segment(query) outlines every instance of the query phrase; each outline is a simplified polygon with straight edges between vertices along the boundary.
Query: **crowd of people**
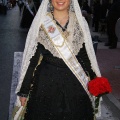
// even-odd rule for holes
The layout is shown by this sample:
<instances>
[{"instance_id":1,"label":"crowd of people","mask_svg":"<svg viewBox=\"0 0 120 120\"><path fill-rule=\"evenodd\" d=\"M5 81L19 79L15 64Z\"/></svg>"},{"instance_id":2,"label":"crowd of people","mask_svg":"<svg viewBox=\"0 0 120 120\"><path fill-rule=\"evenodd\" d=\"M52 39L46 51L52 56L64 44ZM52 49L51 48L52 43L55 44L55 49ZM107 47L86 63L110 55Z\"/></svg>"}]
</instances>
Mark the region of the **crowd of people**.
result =
<instances>
[{"instance_id":1,"label":"crowd of people","mask_svg":"<svg viewBox=\"0 0 120 120\"><path fill-rule=\"evenodd\" d=\"M18 1L14 0L0 0L0 13L7 15L5 14L7 14L7 10L12 9L15 5L16 7L16 2Z\"/></svg>"},{"instance_id":2,"label":"crowd of people","mask_svg":"<svg viewBox=\"0 0 120 120\"><path fill-rule=\"evenodd\" d=\"M106 0L102 0L102 3L100 3L100 0L94 0L93 4L90 6L89 7L88 2L89 1L85 0L84 1L81 8L82 8L83 15L84 15L88 23L90 23L91 18L92 20L92 27L94 27L94 31L92 32L105 32L108 36L108 42L105 43L105 46L109 46L109 49L113 49L117 48L117 43L118 39L115 32L115 28L117 21L120 17L120 0L113 0L113 1L111 4L110 1Z\"/></svg>"},{"instance_id":3,"label":"crowd of people","mask_svg":"<svg viewBox=\"0 0 120 120\"><path fill-rule=\"evenodd\" d=\"M110 49L113 49L117 47L117 43L118 39L115 33L115 26L117 21L120 17L120 0L113 0L113 3L111 3L107 0L102 0L102 3L100 3L100 0L95 0L89 4L88 5L88 0L82 0L84 1L78 0L80 6L82 11L83 16L84 16L88 23L89 24L90 24L92 20L92 27L94 27L94 31L92 32L102 32L102 31L107 33L108 37L108 42L104 44L106 45L104 46L109 46ZM13 7L17 4L19 6L21 17L21 21L20 26L23 28L29 28L40 5L42 1L42 0L7 0L1 0L0 5L0 12L7 14L7 9L11 9Z\"/></svg>"},{"instance_id":4,"label":"crowd of people","mask_svg":"<svg viewBox=\"0 0 120 120\"><path fill-rule=\"evenodd\" d=\"M107 0L102 0L102 3L100 3L100 0L94 0L93 2L89 3L88 4L88 0L82 0L84 1L78 0L80 6L82 11L82 14L85 18L89 25L91 24L91 20L92 22L92 27L94 27L93 33L94 32L106 32L108 36L108 42L104 44L106 45L104 46L109 46L110 49L113 49L117 47L117 40L118 42L115 32L115 26L118 19L119 17L120 19L120 13L117 11L120 11L120 0L114 0L113 3L111 3ZM23 28L29 28L40 5L42 1L38 0L18 0L17 3L18 7L19 6L21 17L21 21L20 26ZM12 3L14 7L14 2L12 2Z\"/></svg>"}]
</instances>

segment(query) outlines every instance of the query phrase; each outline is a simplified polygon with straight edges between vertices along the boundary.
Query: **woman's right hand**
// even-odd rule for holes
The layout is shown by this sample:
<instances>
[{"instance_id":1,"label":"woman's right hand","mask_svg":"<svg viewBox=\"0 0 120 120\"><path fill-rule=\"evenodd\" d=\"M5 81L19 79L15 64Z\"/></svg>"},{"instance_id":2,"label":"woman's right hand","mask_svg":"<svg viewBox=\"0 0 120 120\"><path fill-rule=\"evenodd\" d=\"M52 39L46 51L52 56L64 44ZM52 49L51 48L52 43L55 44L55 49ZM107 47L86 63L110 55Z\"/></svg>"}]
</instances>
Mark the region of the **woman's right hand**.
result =
<instances>
[{"instance_id":1,"label":"woman's right hand","mask_svg":"<svg viewBox=\"0 0 120 120\"><path fill-rule=\"evenodd\" d=\"M21 104L23 107L25 105L27 98L25 97L19 97Z\"/></svg>"}]
</instances>

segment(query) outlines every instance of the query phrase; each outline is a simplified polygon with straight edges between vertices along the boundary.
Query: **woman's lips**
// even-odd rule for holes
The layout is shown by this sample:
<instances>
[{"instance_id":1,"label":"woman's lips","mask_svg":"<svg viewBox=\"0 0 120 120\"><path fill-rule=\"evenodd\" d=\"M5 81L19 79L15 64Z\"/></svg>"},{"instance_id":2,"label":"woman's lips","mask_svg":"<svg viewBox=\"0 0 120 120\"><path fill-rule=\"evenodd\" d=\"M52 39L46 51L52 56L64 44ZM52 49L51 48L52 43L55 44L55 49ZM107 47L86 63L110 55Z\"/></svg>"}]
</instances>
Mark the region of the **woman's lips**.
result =
<instances>
[{"instance_id":1,"label":"woman's lips","mask_svg":"<svg viewBox=\"0 0 120 120\"><path fill-rule=\"evenodd\" d=\"M62 2L56 3L60 6L63 6L65 4Z\"/></svg>"}]
</instances>

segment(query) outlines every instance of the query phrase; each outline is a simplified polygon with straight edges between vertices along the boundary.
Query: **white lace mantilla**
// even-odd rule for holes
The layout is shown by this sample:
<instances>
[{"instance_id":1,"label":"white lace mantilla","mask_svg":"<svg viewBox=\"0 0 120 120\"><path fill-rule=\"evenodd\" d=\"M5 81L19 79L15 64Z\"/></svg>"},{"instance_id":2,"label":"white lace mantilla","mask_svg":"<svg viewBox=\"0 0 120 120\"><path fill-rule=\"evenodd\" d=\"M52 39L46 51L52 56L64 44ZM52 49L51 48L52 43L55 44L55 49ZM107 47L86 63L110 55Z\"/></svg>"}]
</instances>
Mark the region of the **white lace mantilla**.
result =
<instances>
[{"instance_id":1,"label":"white lace mantilla","mask_svg":"<svg viewBox=\"0 0 120 120\"><path fill-rule=\"evenodd\" d=\"M81 49L84 41L84 40L83 36L82 31L80 28L79 24L75 15L75 13L71 12L69 14L69 23L67 28L67 32L69 32L69 36L68 36L66 41L67 41L71 49L76 56L80 50L80 47ZM61 58L58 53L54 47L53 43L50 41L47 35L41 27L40 28L38 38L37 38L39 43L43 45L45 48L46 49L50 51L53 55L54 56L60 58ZM52 15L51 16L52 18Z\"/></svg>"},{"instance_id":2,"label":"white lace mantilla","mask_svg":"<svg viewBox=\"0 0 120 120\"><path fill-rule=\"evenodd\" d=\"M77 55L79 51L82 46L83 42L85 42L85 45L87 53L91 63L91 66L94 71L99 78L101 76L94 51L92 43L91 36L89 31L88 26L85 20L82 16L82 15L79 4L78 5L78 0L71 0L70 11L73 11L74 13L75 14L70 14L70 19L67 30L70 32L70 36L68 37L67 41L69 41L69 44L75 55ZM49 50L54 56L59 57L50 41L49 40L49 45L47 45L48 43L48 39L45 39L45 33L43 33L43 36L39 34L39 33L42 34L39 30L41 25L45 19L46 15L48 12L48 8L49 0L43 0L39 9L37 13L29 30L26 41L23 57L21 71L19 81L19 83L16 90L16 93L19 92L20 89L25 75L27 70L30 63L30 59L34 56L37 46L37 43L38 41L45 46L45 48ZM17 106L21 106L19 99L17 99L16 104ZM41 38L43 37L43 39ZM46 45L45 43L46 41Z\"/></svg>"}]
</instances>

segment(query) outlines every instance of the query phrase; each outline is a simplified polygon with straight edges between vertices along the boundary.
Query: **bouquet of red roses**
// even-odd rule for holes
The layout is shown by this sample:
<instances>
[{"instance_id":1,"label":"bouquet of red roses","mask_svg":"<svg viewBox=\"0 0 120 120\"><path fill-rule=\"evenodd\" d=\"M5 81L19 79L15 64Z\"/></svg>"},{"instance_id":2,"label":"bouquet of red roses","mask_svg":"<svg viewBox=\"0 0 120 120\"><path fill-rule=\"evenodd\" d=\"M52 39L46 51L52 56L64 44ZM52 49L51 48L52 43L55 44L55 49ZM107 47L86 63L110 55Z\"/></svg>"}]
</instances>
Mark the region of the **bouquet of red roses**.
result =
<instances>
[{"instance_id":1,"label":"bouquet of red roses","mask_svg":"<svg viewBox=\"0 0 120 120\"><path fill-rule=\"evenodd\" d=\"M88 85L88 89L91 94L96 97L95 102L95 113L99 112L98 111L99 101L101 96L105 94L109 93L113 90L112 89L109 82L108 83L108 79L103 77L96 77L96 78L90 81L89 81Z\"/></svg>"}]
</instances>

